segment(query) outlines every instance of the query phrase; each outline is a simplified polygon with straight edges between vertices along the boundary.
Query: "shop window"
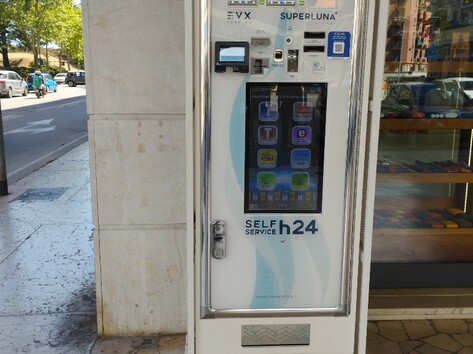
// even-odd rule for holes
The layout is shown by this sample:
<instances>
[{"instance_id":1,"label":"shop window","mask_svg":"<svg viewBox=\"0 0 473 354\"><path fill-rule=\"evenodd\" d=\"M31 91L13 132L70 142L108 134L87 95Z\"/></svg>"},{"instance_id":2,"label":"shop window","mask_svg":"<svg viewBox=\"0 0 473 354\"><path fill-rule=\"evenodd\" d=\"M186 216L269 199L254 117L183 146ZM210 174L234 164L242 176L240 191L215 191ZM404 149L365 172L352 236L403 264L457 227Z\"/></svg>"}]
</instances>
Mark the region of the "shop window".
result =
<instances>
[{"instance_id":1,"label":"shop window","mask_svg":"<svg viewBox=\"0 0 473 354\"><path fill-rule=\"evenodd\" d=\"M389 263L394 264L473 263L473 42L473 0L458 2L415 0L391 1L386 43L384 80L387 91L381 104L381 111L378 164L374 221L373 264ZM430 286L436 286L433 274Z\"/></svg>"}]
</instances>

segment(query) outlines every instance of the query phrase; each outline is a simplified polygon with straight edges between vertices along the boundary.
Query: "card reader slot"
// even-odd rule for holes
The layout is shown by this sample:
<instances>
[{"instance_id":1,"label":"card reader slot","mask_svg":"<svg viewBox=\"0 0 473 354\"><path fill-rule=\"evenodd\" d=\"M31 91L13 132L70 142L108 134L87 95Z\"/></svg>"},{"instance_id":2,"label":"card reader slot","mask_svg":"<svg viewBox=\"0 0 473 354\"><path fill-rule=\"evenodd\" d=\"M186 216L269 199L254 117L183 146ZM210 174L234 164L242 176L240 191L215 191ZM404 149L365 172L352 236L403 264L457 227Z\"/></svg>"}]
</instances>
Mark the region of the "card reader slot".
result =
<instances>
[{"instance_id":1,"label":"card reader slot","mask_svg":"<svg viewBox=\"0 0 473 354\"><path fill-rule=\"evenodd\" d=\"M326 35L326 33L324 32L304 32L304 38L307 39L325 39Z\"/></svg>"},{"instance_id":2,"label":"card reader slot","mask_svg":"<svg viewBox=\"0 0 473 354\"><path fill-rule=\"evenodd\" d=\"M316 52L321 53L325 52L325 46L310 45L306 45L303 47L303 51L306 52Z\"/></svg>"}]
</instances>

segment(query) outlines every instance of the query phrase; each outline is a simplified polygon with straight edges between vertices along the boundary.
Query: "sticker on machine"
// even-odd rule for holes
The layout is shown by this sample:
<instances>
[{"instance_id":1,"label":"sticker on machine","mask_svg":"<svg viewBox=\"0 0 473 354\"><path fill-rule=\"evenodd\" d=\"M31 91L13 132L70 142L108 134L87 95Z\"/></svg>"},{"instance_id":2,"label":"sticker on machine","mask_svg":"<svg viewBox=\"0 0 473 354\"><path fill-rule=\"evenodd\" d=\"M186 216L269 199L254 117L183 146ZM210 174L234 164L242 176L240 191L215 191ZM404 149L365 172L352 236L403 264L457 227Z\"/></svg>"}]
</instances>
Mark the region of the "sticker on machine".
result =
<instances>
[{"instance_id":1,"label":"sticker on machine","mask_svg":"<svg viewBox=\"0 0 473 354\"><path fill-rule=\"evenodd\" d=\"M280 218L263 217L251 219L249 218L245 220L244 228L245 230L245 235L250 236L275 236L279 237L284 236L315 236L319 234L319 229L318 224L315 218L300 218L288 219Z\"/></svg>"},{"instance_id":2,"label":"sticker on machine","mask_svg":"<svg viewBox=\"0 0 473 354\"><path fill-rule=\"evenodd\" d=\"M330 58L338 58L345 59L350 56L351 34L350 32L338 31L332 31L334 32L329 32L328 37L328 45L327 56Z\"/></svg>"},{"instance_id":3,"label":"sticker on machine","mask_svg":"<svg viewBox=\"0 0 473 354\"><path fill-rule=\"evenodd\" d=\"M325 73L325 61L324 61L322 56L320 55L318 55L313 57L312 68L312 73Z\"/></svg>"}]
</instances>

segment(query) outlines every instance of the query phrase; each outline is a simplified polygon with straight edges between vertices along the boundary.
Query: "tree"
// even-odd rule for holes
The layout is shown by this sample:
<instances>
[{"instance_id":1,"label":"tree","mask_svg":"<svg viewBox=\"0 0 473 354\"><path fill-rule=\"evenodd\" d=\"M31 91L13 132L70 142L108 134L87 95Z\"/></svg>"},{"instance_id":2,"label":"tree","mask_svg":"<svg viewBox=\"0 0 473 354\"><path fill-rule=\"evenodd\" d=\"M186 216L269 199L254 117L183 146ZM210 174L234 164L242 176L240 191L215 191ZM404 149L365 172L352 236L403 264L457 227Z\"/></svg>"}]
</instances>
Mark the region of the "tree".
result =
<instances>
[{"instance_id":1,"label":"tree","mask_svg":"<svg viewBox=\"0 0 473 354\"><path fill-rule=\"evenodd\" d=\"M60 50L59 55L61 59L65 54L67 57L68 70L70 70L70 64L71 60L80 66L83 66L84 58L83 50L82 25L81 8L71 2L69 6L63 6L61 16L66 19L59 28L59 30L56 35L56 39L55 43L59 46Z\"/></svg>"},{"instance_id":2,"label":"tree","mask_svg":"<svg viewBox=\"0 0 473 354\"><path fill-rule=\"evenodd\" d=\"M12 25L14 21L15 9L9 1L8 3L0 3L0 46L2 55L3 63L4 68L10 68L10 64L8 54L8 50L10 43L10 34L12 30Z\"/></svg>"},{"instance_id":3,"label":"tree","mask_svg":"<svg viewBox=\"0 0 473 354\"><path fill-rule=\"evenodd\" d=\"M52 18L51 17L54 7L60 6L60 0L16 0L18 7L23 10L21 15L16 20L16 27L19 32L23 33L24 37L20 39L26 41L25 45L33 50L34 63L37 64L41 53L41 45L45 43L43 41L47 35L49 23L51 23Z\"/></svg>"},{"instance_id":4,"label":"tree","mask_svg":"<svg viewBox=\"0 0 473 354\"><path fill-rule=\"evenodd\" d=\"M69 56L80 62L83 62L82 42L82 20L80 7L74 4L72 0L10 0L11 6L15 8L12 21L8 22L16 41L33 52L34 65L39 67L39 60L41 57L43 48L47 48L51 45L56 45L66 51ZM1 40L1 27L3 19L0 17L0 42ZM48 60L48 52L46 49L45 54Z\"/></svg>"}]
</instances>

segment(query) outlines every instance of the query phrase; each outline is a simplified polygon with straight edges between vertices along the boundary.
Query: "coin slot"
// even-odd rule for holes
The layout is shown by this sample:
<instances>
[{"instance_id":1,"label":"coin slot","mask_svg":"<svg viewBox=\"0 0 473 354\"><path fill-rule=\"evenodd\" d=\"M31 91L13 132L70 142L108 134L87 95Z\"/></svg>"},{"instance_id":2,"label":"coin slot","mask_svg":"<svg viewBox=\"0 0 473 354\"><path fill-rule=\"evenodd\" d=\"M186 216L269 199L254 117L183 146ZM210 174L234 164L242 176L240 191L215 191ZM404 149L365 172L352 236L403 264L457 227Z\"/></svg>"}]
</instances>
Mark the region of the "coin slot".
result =
<instances>
[{"instance_id":1,"label":"coin slot","mask_svg":"<svg viewBox=\"0 0 473 354\"><path fill-rule=\"evenodd\" d=\"M269 58L251 58L251 72L252 74L261 75L265 73L265 69L269 69Z\"/></svg>"}]
</instances>

